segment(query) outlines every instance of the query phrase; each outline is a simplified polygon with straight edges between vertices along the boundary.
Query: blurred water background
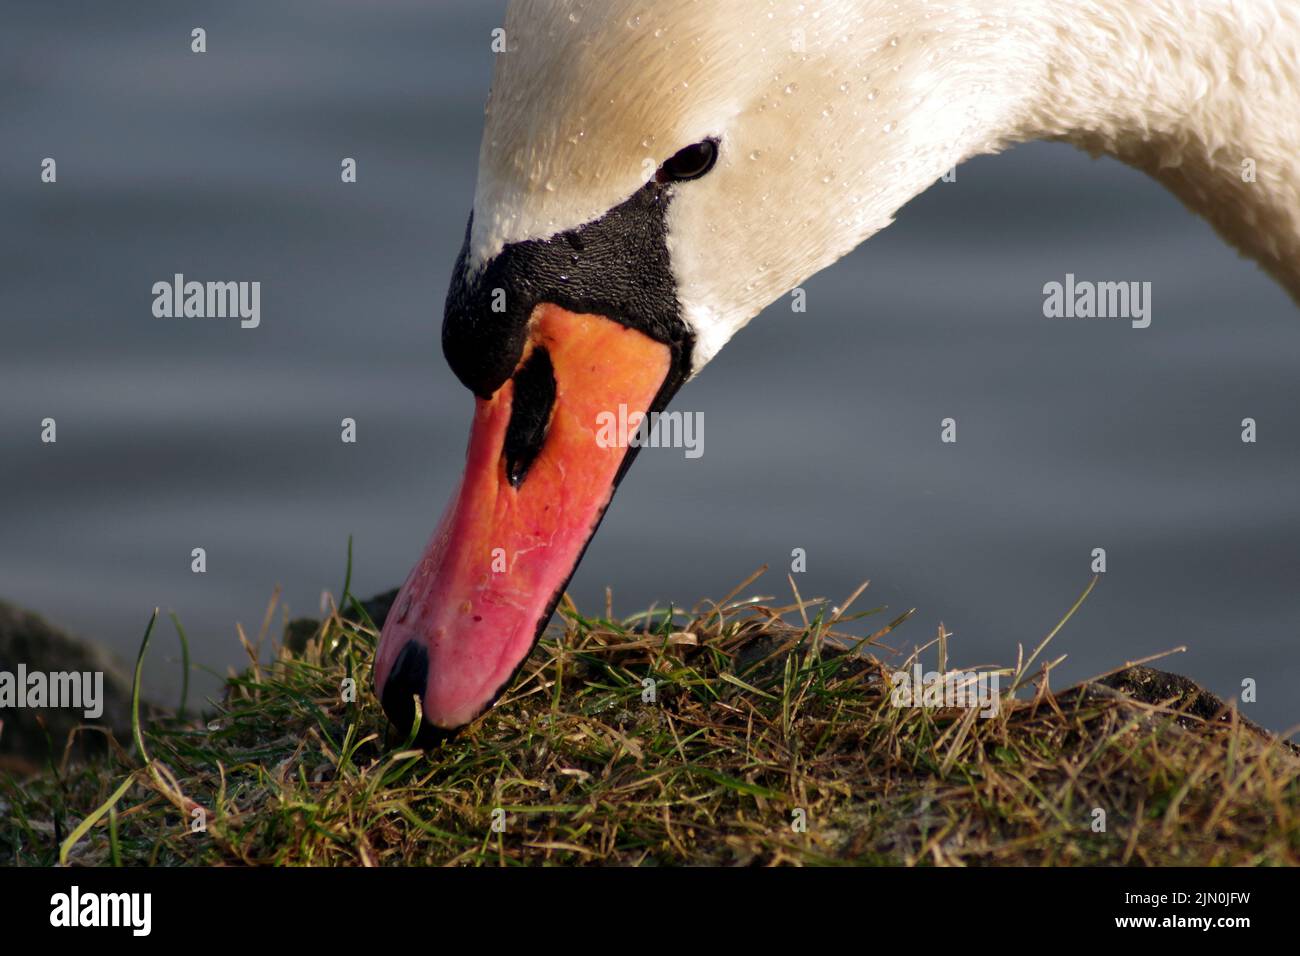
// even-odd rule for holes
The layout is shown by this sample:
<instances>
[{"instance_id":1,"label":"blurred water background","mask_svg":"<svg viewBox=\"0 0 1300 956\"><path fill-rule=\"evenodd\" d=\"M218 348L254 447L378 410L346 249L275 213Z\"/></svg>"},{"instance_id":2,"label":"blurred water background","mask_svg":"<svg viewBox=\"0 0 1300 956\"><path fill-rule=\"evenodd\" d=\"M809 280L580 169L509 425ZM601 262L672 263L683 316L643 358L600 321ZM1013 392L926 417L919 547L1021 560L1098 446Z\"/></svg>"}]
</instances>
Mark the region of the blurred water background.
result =
<instances>
[{"instance_id":1,"label":"blurred water background","mask_svg":"<svg viewBox=\"0 0 1300 956\"><path fill-rule=\"evenodd\" d=\"M446 368L438 344L442 299L470 206L499 2L428 0L93 4L10 0L0 21L0 595L131 658L153 606L176 610L188 627L197 661L220 673L244 660L233 626L256 632L275 584L294 614L316 614L321 590L341 587L348 534L355 538L354 589L363 596L401 583L459 477L472 401ZM1053 647L1070 655L1053 686L1180 644L1190 651L1163 664L1229 696L1250 676L1260 689L1247 714L1278 730L1299 722L1300 550L1300 314L1279 288L1143 175L1058 145L1035 144L971 162L906 208L895 225L807 284L808 314L777 304L739 336L673 406L705 414L705 455L647 450L632 470L570 590L580 603L599 608L610 584L619 612L721 596L762 562L775 567L757 590L784 596L792 548L807 550L801 592L839 598L870 577L866 602L919 610L898 641L924 643L944 621L956 663L1014 662L1017 643L1035 645L1087 586L1091 549L1107 548L1109 573ZM1065 277L1151 280L1155 321L1143 332L1120 322L1052 322L1041 317L1042 284ZM245 332L233 321L155 320L150 286L178 271L197 279L262 281L262 327ZM176 653L161 640L146 672L148 694L166 700L180 684ZM939 444L939 421L958 418L959 444ZM359 159L359 183L339 183L343 156ZM208 54L189 52L191 27L208 30ZM341 418L358 420L358 445L339 442ZM39 183L39 163L57 158L58 185ZM1239 441L1244 416L1259 421L1258 445ZM42 418L58 420L58 444L38 441ZM190 550L207 548L208 573L190 573Z\"/></svg>"}]
</instances>

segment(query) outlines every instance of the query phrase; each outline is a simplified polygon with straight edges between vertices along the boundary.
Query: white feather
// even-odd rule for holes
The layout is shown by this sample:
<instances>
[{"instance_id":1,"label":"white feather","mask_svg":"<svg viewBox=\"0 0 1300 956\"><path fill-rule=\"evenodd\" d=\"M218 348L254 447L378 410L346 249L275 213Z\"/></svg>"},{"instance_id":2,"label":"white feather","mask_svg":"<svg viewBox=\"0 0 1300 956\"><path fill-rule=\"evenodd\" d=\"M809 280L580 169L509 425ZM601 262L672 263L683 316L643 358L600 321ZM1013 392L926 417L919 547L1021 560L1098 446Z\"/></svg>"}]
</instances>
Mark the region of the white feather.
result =
<instances>
[{"instance_id":1,"label":"white feather","mask_svg":"<svg viewBox=\"0 0 1300 956\"><path fill-rule=\"evenodd\" d=\"M696 371L762 308L890 223L899 208L959 162L1024 140L1052 137L1116 157L1150 173L1276 277L1300 302L1300 4L1289 0L583 0L512 0L505 24L508 51L499 53L480 157L470 266L476 269L509 243L552 235L595 219L633 193L659 164L681 147L715 134L724 144L718 167L705 178L678 186L671 207L669 244L683 314L696 333ZM1247 160L1253 161L1255 182L1242 177Z\"/></svg>"}]
</instances>

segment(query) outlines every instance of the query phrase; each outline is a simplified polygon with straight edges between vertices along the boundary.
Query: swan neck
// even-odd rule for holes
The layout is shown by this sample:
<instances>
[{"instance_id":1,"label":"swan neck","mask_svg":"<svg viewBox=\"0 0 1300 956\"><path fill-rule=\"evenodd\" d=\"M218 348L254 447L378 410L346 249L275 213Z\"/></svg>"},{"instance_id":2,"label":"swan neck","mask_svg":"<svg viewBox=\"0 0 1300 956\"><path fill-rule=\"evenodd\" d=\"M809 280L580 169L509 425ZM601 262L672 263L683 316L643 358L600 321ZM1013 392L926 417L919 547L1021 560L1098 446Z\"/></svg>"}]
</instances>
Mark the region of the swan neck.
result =
<instances>
[{"instance_id":1,"label":"swan neck","mask_svg":"<svg viewBox=\"0 0 1300 956\"><path fill-rule=\"evenodd\" d=\"M1300 303L1300 5L1272 0L1033 0L1037 14L1022 20L1030 34L1022 39L1042 51L1039 80L1008 140L1053 139L1069 142L1095 155L1110 155L1151 175L1212 224L1223 237L1262 264Z\"/></svg>"}]
</instances>

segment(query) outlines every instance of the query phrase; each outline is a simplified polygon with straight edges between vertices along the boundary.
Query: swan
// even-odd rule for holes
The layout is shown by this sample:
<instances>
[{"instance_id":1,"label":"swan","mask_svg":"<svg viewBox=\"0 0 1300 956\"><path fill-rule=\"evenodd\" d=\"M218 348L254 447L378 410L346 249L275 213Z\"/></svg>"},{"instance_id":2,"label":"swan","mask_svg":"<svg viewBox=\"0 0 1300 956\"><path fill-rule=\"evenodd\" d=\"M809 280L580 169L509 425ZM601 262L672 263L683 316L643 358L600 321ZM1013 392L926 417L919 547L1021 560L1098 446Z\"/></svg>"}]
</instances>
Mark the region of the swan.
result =
<instances>
[{"instance_id":1,"label":"swan","mask_svg":"<svg viewBox=\"0 0 1300 956\"><path fill-rule=\"evenodd\" d=\"M470 219L447 293L441 345L452 371L476 396L464 477L382 628L373 675L376 695L397 728L411 728L419 702L422 742L437 740L485 711L509 683L542 632L637 449L633 443L598 439L597 420L620 410L655 414L760 310L891 223L898 209L962 161L1024 141L1049 138L1120 159L1159 181L1300 300L1300 3L1273 0L512 0L500 31Z\"/></svg>"}]
</instances>

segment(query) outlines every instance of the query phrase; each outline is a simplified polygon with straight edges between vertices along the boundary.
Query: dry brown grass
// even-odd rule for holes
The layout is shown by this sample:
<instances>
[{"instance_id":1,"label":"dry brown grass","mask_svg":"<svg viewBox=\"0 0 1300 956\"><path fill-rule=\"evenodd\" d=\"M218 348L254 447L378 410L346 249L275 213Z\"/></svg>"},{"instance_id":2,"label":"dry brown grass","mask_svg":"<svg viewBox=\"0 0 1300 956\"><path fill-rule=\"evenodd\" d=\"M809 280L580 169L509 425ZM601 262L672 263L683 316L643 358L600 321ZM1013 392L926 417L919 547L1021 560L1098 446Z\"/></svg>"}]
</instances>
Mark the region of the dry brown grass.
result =
<instances>
[{"instance_id":1,"label":"dry brown grass","mask_svg":"<svg viewBox=\"0 0 1300 956\"><path fill-rule=\"evenodd\" d=\"M1023 690L987 720L972 709L899 708L891 704L886 667L878 659L842 650L867 638L875 648L907 615L863 632L861 624L883 609L852 616L820 604L729 600L687 613L650 613L625 621L585 618L569 604L561 610L564 627L542 642L504 700L456 739L427 754L385 744L386 724L368 685L376 631L359 604L354 620L336 614L312 631L301 654L283 650L229 683L225 702L204 724L168 718L138 729L134 745L93 764L0 782L0 862L24 864L73 863L402 865L863 863L892 865L1295 864L1300 858L1300 761L1290 747L1178 683L1162 685L1171 699L1142 702L1100 683L1053 693L1044 667L1031 657L1003 674ZM206 815L206 832L189 832L195 807ZM358 682L355 701L339 691L349 676ZM643 700L646 679L655 681L654 701Z\"/></svg>"}]
</instances>

